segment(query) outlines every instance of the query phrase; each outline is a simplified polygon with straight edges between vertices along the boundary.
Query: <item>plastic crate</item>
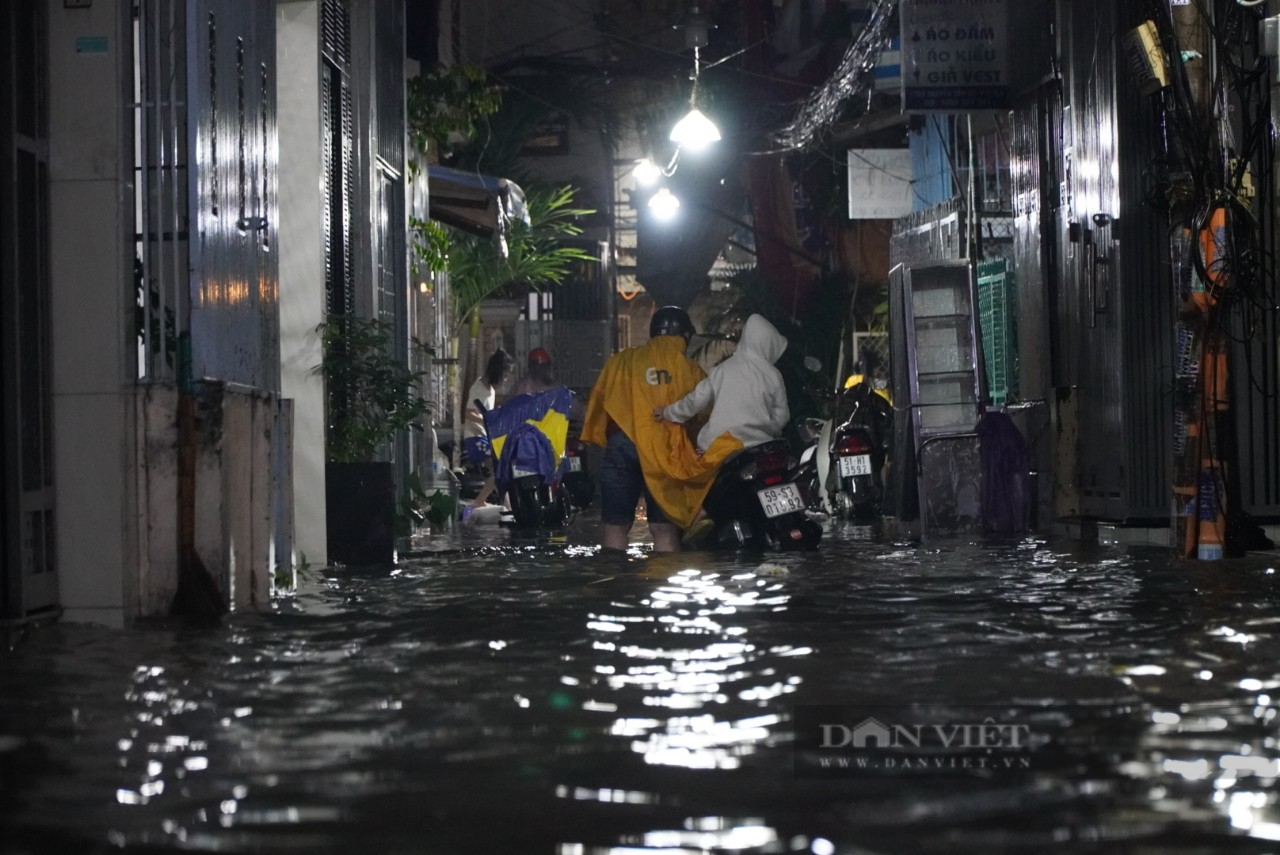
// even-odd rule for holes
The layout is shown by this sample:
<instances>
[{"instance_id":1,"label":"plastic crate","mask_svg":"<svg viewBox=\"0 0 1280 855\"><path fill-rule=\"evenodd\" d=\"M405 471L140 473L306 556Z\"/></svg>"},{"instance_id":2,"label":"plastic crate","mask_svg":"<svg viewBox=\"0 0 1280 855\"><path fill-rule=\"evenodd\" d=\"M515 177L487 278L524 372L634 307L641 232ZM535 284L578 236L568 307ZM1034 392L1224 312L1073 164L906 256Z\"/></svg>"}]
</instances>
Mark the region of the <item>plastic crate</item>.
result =
<instances>
[{"instance_id":1,"label":"plastic crate","mask_svg":"<svg viewBox=\"0 0 1280 855\"><path fill-rule=\"evenodd\" d=\"M1006 259L995 259L977 264L978 309L984 361L989 395L993 404L1002 405L1017 397L1018 380L1015 277Z\"/></svg>"}]
</instances>

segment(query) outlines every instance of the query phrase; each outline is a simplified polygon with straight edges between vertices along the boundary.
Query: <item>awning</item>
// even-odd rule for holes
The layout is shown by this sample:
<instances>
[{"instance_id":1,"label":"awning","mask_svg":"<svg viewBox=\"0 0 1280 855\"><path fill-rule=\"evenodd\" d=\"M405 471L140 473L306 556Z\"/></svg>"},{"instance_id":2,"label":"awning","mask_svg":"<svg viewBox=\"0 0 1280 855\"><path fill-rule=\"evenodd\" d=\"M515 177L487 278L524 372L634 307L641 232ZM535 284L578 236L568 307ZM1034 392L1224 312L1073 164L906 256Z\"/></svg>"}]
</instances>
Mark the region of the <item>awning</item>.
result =
<instances>
[{"instance_id":1,"label":"awning","mask_svg":"<svg viewBox=\"0 0 1280 855\"><path fill-rule=\"evenodd\" d=\"M528 223L529 219L523 190L514 181L432 164L428 169L429 217L433 220L485 237L502 236L507 232L509 220L518 219Z\"/></svg>"}]
</instances>

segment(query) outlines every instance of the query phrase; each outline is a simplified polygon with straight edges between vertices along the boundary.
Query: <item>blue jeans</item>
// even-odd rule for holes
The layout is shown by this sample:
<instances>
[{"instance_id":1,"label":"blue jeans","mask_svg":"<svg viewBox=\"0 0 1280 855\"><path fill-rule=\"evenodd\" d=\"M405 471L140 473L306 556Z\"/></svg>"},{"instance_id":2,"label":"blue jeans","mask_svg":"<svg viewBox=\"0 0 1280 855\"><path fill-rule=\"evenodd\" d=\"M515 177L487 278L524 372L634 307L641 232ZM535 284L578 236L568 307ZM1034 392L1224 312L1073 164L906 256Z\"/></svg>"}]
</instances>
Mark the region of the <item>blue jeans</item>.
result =
<instances>
[{"instance_id":1,"label":"blue jeans","mask_svg":"<svg viewBox=\"0 0 1280 855\"><path fill-rule=\"evenodd\" d=\"M634 522L636 506L641 495L645 496L649 523L668 523L668 519L645 485L643 474L635 445L621 430L616 430L608 437L600 473L601 499L601 519L603 523L629 526Z\"/></svg>"}]
</instances>

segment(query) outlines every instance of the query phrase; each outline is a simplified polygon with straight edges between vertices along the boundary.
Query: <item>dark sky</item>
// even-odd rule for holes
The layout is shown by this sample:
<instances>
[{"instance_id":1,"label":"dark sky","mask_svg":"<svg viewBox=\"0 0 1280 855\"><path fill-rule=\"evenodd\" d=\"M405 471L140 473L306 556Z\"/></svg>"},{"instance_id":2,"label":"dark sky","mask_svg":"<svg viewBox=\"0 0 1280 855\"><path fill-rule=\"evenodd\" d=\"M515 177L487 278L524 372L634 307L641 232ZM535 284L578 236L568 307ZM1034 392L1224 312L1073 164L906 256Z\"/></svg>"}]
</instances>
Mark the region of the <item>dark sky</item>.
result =
<instances>
[{"instance_id":1,"label":"dark sky","mask_svg":"<svg viewBox=\"0 0 1280 855\"><path fill-rule=\"evenodd\" d=\"M426 70L434 67L438 61L436 30L440 0L405 0L406 42L406 52L408 57L419 61Z\"/></svg>"}]
</instances>

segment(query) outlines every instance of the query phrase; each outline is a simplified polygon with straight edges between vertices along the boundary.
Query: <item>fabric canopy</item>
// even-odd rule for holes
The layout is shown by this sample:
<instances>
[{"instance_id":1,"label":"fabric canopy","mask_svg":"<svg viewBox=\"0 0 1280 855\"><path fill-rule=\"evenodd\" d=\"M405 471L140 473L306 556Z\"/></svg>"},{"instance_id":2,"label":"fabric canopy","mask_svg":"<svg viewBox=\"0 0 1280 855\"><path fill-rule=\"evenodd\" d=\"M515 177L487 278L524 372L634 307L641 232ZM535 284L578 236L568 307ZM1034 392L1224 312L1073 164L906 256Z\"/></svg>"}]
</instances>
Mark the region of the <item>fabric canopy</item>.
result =
<instances>
[{"instance_id":1,"label":"fabric canopy","mask_svg":"<svg viewBox=\"0 0 1280 855\"><path fill-rule=\"evenodd\" d=\"M524 192L515 182L506 179L434 165L428 167L428 197L429 215L432 220L485 237L502 236L508 229L507 223L514 219L529 221Z\"/></svg>"}]
</instances>

